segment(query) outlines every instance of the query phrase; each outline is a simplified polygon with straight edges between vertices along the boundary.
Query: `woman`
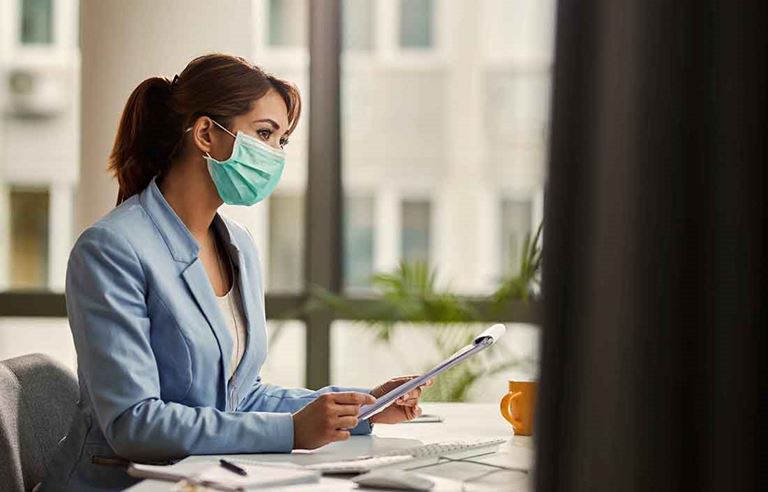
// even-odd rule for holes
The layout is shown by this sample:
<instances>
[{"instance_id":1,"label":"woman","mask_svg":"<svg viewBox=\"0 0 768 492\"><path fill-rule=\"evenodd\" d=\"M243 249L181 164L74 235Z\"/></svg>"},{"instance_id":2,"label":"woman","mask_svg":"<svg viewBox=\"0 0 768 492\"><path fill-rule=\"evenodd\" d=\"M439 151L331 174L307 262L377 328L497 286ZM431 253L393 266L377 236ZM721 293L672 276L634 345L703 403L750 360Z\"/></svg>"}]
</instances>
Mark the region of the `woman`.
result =
<instances>
[{"instance_id":1,"label":"woman","mask_svg":"<svg viewBox=\"0 0 768 492\"><path fill-rule=\"evenodd\" d=\"M144 81L131 93L122 116L109 164L119 183L118 206L81 235L70 255L66 287L68 315L77 351L81 397L71 428L55 456L43 488L77 490L126 487L133 482L119 466L126 460L160 462L195 454L286 452L299 448L310 449L357 434L370 433L372 423L393 423L417 417L420 388L368 421L357 421L358 409L409 378L396 378L368 392L328 387L318 391L279 388L262 382L259 373L266 357L264 297L258 254L248 230L216 212L222 204L252 205L267 197L279 181L284 163L284 148L299 119L301 104L296 86L266 73L241 58L216 54L195 59L172 81L155 77Z\"/></svg>"}]
</instances>

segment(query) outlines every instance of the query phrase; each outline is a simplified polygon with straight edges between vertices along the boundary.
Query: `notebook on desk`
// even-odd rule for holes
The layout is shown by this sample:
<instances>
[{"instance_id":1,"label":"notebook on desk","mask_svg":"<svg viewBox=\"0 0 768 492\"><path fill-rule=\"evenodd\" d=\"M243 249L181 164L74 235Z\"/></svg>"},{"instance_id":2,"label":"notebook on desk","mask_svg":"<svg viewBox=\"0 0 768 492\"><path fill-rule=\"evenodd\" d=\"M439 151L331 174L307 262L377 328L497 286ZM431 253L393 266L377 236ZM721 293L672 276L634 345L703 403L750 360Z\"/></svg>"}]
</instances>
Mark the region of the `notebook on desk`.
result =
<instances>
[{"instance_id":1,"label":"notebook on desk","mask_svg":"<svg viewBox=\"0 0 768 492\"><path fill-rule=\"evenodd\" d=\"M177 482L185 480L192 484L201 485L217 490L232 491L252 490L270 487L277 487L295 484L318 482L320 476L320 472L289 466L273 466L250 464L237 462L238 466L247 472L246 476L239 475L215 463L207 462L182 462L172 465L164 466L133 463L128 469L128 474L136 478L153 479Z\"/></svg>"}]
</instances>

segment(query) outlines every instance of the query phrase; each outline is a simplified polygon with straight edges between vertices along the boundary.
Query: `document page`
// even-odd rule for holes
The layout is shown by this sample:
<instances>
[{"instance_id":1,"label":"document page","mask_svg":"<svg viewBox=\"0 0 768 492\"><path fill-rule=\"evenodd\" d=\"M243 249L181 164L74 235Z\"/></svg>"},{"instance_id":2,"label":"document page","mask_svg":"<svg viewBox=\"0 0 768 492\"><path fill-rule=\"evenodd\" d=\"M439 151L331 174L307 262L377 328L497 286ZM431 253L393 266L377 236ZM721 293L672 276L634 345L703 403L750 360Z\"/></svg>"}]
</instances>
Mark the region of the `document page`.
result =
<instances>
[{"instance_id":1,"label":"document page","mask_svg":"<svg viewBox=\"0 0 768 492\"><path fill-rule=\"evenodd\" d=\"M464 347L426 373L403 384L377 399L376 403L361 406L358 419L366 419L382 411L396 400L410 391L425 384L443 372L457 365L494 344L505 332L505 326L501 324L496 324L477 336L472 343Z\"/></svg>"}]
</instances>

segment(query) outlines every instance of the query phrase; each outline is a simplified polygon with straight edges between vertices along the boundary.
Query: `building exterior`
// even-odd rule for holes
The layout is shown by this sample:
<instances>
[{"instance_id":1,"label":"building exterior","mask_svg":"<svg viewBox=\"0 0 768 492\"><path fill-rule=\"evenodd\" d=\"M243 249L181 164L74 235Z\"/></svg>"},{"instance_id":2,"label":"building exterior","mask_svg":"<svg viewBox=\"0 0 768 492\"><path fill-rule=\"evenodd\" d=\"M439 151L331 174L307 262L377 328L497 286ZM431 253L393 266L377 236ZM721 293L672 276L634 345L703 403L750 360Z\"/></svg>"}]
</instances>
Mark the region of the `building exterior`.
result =
<instances>
[{"instance_id":1,"label":"building exterior","mask_svg":"<svg viewBox=\"0 0 768 492\"><path fill-rule=\"evenodd\" d=\"M364 289L371 272L392 270L400 260L426 260L436 267L443 283L465 294L489 293L503 275L514 270L516 247L541 219L545 166L554 9L553 0L485 0L471 3L458 0L353 0L344 2L344 48L342 96L343 158L346 199L346 286ZM306 176L306 140L301 128L289 147L291 163L285 179L270 203L269 241L264 250L272 289L291 290L301 285L301 255L290 246L300 244L302 228L297 213ZM306 2L302 0L266 0L255 3L255 59L269 70L293 80L307 93Z\"/></svg>"},{"instance_id":2,"label":"building exterior","mask_svg":"<svg viewBox=\"0 0 768 492\"><path fill-rule=\"evenodd\" d=\"M78 4L73 0L0 0L0 288L49 288L58 290L63 288L65 265L72 242L72 214L74 193L79 177L79 69L80 63L77 32Z\"/></svg>"}]
</instances>

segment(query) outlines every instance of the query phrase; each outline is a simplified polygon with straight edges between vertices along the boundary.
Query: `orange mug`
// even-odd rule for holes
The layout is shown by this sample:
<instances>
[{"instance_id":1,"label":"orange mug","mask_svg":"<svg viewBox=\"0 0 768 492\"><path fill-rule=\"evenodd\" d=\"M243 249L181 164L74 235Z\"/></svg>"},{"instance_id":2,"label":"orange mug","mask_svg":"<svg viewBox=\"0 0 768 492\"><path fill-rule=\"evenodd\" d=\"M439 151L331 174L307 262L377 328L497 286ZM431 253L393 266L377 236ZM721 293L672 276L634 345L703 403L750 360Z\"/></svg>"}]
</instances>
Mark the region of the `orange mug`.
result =
<instances>
[{"instance_id":1,"label":"orange mug","mask_svg":"<svg viewBox=\"0 0 768 492\"><path fill-rule=\"evenodd\" d=\"M502 399L500 405L501 414L513 427L517 435L531 436L533 432L533 421L536 401L537 385L537 381L508 381L509 391Z\"/></svg>"}]
</instances>

